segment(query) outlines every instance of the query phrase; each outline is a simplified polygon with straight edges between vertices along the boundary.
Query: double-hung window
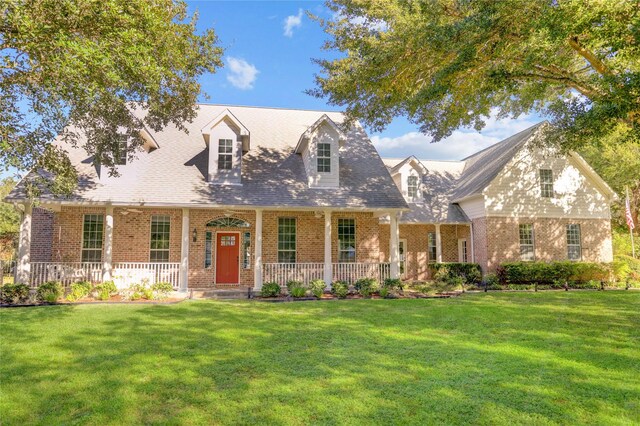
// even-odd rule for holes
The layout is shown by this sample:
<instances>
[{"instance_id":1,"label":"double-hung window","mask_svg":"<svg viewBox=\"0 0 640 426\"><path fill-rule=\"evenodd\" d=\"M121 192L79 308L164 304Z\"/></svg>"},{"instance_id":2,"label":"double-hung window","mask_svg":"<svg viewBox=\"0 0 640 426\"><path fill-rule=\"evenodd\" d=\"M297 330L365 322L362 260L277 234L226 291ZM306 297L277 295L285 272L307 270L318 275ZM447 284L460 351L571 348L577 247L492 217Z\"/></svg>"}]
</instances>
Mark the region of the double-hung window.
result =
<instances>
[{"instance_id":1,"label":"double-hung window","mask_svg":"<svg viewBox=\"0 0 640 426\"><path fill-rule=\"evenodd\" d=\"M356 262L356 230L355 219L338 219L338 258L339 262Z\"/></svg>"},{"instance_id":2,"label":"double-hung window","mask_svg":"<svg viewBox=\"0 0 640 426\"><path fill-rule=\"evenodd\" d=\"M409 176L407 179L407 189L408 197L412 199L416 198L418 194L418 177L416 176Z\"/></svg>"},{"instance_id":3,"label":"double-hung window","mask_svg":"<svg viewBox=\"0 0 640 426\"><path fill-rule=\"evenodd\" d=\"M566 228L567 251L567 255L569 260L581 260L581 230L579 224L568 224Z\"/></svg>"},{"instance_id":4,"label":"double-hung window","mask_svg":"<svg viewBox=\"0 0 640 426\"><path fill-rule=\"evenodd\" d=\"M296 263L296 218L286 218L282 217L278 219L278 263Z\"/></svg>"},{"instance_id":5,"label":"double-hung window","mask_svg":"<svg viewBox=\"0 0 640 426\"><path fill-rule=\"evenodd\" d=\"M116 165L127 165L128 143L128 135L118 135L117 140L117 150L114 154L114 161Z\"/></svg>"},{"instance_id":6,"label":"double-hung window","mask_svg":"<svg viewBox=\"0 0 640 426\"><path fill-rule=\"evenodd\" d=\"M541 196L547 198L554 198L554 192L553 171L550 169L539 169Z\"/></svg>"},{"instance_id":7,"label":"double-hung window","mask_svg":"<svg viewBox=\"0 0 640 426\"><path fill-rule=\"evenodd\" d=\"M218 170L231 170L232 168L233 143L231 139L220 139L218 147Z\"/></svg>"},{"instance_id":8,"label":"double-hung window","mask_svg":"<svg viewBox=\"0 0 640 426\"><path fill-rule=\"evenodd\" d=\"M431 262L435 262L437 259L436 237L436 232L429 232L428 235L428 261Z\"/></svg>"},{"instance_id":9,"label":"double-hung window","mask_svg":"<svg viewBox=\"0 0 640 426\"><path fill-rule=\"evenodd\" d=\"M160 215L153 215L151 219L150 251L150 262L169 262L170 235L170 216Z\"/></svg>"},{"instance_id":10,"label":"double-hung window","mask_svg":"<svg viewBox=\"0 0 640 426\"><path fill-rule=\"evenodd\" d=\"M104 225L104 217L100 214L85 214L83 220L83 234L81 260L83 262L100 262L102 259L103 237Z\"/></svg>"},{"instance_id":11,"label":"double-hung window","mask_svg":"<svg viewBox=\"0 0 640 426\"><path fill-rule=\"evenodd\" d=\"M521 261L535 261L534 239L533 224L520 224L519 227L520 254Z\"/></svg>"},{"instance_id":12,"label":"double-hung window","mask_svg":"<svg viewBox=\"0 0 640 426\"><path fill-rule=\"evenodd\" d=\"M317 143L317 171L324 173L331 173L331 143Z\"/></svg>"}]
</instances>

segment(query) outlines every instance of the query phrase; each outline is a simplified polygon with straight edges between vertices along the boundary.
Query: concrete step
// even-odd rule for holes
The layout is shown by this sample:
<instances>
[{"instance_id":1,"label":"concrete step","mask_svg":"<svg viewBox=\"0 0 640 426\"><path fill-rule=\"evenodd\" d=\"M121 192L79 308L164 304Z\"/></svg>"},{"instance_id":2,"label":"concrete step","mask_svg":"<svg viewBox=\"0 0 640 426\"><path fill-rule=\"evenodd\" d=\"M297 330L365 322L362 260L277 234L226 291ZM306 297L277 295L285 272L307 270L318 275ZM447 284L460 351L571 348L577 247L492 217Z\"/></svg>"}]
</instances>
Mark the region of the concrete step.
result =
<instances>
[{"instance_id":1,"label":"concrete step","mask_svg":"<svg viewBox=\"0 0 640 426\"><path fill-rule=\"evenodd\" d=\"M220 300L243 299L248 299L248 288L219 289L190 289L191 299L215 299Z\"/></svg>"}]
</instances>

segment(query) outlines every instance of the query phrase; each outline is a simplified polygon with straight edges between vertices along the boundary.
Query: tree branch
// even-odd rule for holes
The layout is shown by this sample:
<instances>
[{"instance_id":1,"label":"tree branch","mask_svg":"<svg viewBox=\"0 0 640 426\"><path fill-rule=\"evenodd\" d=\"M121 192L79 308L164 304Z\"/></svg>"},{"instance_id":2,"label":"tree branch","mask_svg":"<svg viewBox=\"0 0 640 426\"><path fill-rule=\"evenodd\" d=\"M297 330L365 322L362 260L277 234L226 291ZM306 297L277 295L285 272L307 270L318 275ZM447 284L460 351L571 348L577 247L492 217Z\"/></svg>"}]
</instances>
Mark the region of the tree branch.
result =
<instances>
[{"instance_id":1,"label":"tree branch","mask_svg":"<svg viewBox=\"0 0 640 426\"><path fill-rule=\"evenodd\" d=\"M613 74L609 68L592 52L585 48L579 43L578 36L571 36L568 40L569 46L581 56L586 59L597 72L603 75L611 75Z\"/></svg>"}]
</instances>

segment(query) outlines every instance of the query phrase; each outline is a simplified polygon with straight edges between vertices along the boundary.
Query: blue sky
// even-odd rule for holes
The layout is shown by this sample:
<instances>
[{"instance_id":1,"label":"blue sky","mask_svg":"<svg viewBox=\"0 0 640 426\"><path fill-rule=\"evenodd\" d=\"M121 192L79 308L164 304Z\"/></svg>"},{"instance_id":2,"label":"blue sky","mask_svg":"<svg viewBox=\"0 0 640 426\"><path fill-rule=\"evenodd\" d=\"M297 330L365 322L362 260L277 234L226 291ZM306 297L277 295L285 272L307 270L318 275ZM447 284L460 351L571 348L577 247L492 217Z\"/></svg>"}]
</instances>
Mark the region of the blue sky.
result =
<instances>
[{"instance_id":1,"label":"blue sky","mask_svg":"<svg viewBox=\"0 0 640 426\"><path fill-rule=\"evenodd\" d=\"M202 102L308 109L337 109L326 104L325 100L308 96L304 91L314 87L314 74L319 73L319 67L312 62L312 58L334 58L340 53L321 50L326 36L319 24L308 17L306 11L326 19L332 19L332 12L320 1L189 1L190 11L199 11L199 28L213 27L218 35L220 45L225 48L224 67L215 74L203 76L201 80L203 93L209 98L202 97ZM429 138L417 132L416 126L399 117L382 133L370 133L372 140L382 155L390 157L405 157L412 154L428 159L460 159L530 126L539 121L539 117L527 116L514 120L496 120L489 116L486 128L480 133L473 130L460 129L444 141L435 144L431 143Z\"/></svg>"}]
</instances>

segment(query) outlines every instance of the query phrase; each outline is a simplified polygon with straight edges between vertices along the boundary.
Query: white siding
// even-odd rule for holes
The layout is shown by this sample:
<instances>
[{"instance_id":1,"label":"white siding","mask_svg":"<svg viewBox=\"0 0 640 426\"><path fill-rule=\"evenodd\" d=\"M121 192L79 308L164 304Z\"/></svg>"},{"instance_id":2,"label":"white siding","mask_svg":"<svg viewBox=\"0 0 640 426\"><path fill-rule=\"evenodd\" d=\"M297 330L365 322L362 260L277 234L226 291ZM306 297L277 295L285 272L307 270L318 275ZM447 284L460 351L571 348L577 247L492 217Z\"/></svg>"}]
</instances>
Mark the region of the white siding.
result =
<instances>
[{"instance_id":1,"label":"white siding","mask_svg":"<svg viewBox=\"0 0 640 426\"><path fill-rule=\"evenodd\" d=\"M601 191L582 171L576 161L566 156L558 156L551 150L538 148L531 150L525 147L506 166L484 191L486 211L487 216L533 217L603 218L610 219L610 213L608 201ZM551 198L542 197L539 180L539 169L551 169L553 173L555 197Z\"/></svg>"},{"instance_id":2,"label":"white siding","mask_svg":"<svg viewBox=\"0 0 640 426\"><path fill-rule=\"evenodd\" d=\"M209 181L213 183L224 184L237 184L241 183L242 141L240 137L239 130L225 120L222 120L214 126L211 130L209 138L209 158L208 167ZM218 148L220 139L230 139L234 142L232 160L232 170L218 170Z\"/></svg>"},{"instance_id":3,"label":"white siding","mask_svg":"<svg viewBox=\"0 0 640 426\"><path fill-rule=\"evenodd\" d=\"M466 215L471 219L482 217L486 215L485 201L483 196L477 196L477 197L466 200L459 203L459 205Z\"/></svg>"},{"instance_id":4,"label":"white siding","mask_svg":"<svg viewBox=\"0 0 640 426\"><path fill-rule=\"evenodd\" d=\"M410 160L395 172L393 176L393 180L407 202L417 202L422 201L422 193L423 189L422 178L422 174L415 166ZM410 199L408 196L408 180L409 176L418 176L418 196L414 199Z\"/></svg>"},{"instance_id":5,"label":"white siding","mask_svg":"<svg viewBox=\"0 0 640 426\"><path fill-rule=\"evenodd\" d=\"M310 138L305 149L302 153L303 160L307 174L309 186L322 188L339 187L339 135L333 128L325 123L323 123ZM317 143L329 143L331 146L331 173L319 173L317 170Z\"/></svg>"}]
</instances>

